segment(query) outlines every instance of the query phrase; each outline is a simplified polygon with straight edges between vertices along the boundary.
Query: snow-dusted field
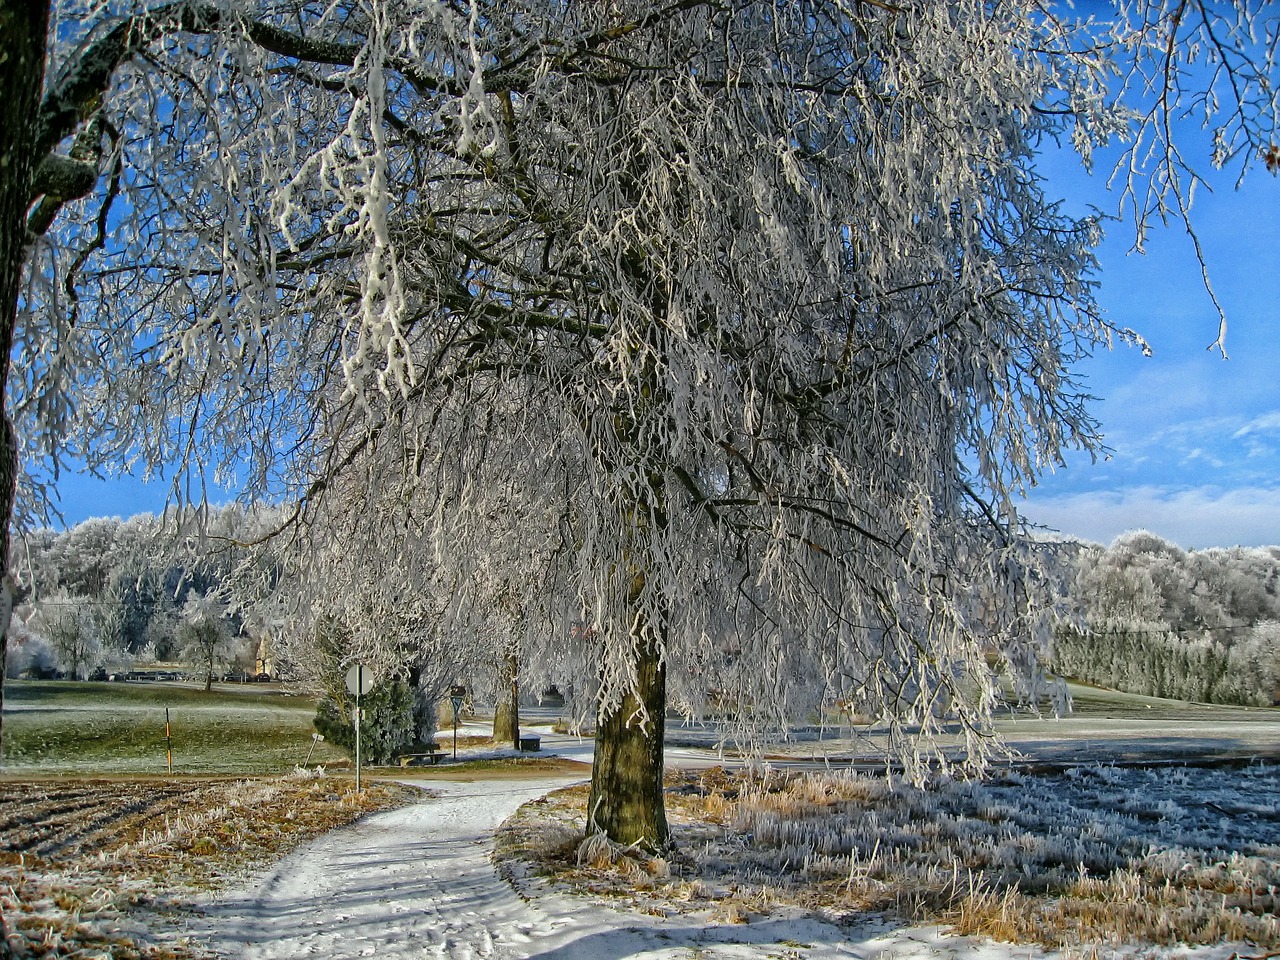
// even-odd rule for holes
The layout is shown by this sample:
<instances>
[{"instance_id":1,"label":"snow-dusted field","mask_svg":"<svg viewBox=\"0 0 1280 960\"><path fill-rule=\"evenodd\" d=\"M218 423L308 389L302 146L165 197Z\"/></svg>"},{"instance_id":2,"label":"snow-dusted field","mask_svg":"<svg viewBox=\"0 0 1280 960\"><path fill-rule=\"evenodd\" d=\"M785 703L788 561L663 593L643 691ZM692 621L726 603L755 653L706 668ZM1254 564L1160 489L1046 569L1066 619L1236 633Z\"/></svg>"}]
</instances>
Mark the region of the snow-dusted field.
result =
<instances>
[{"instance_id":1,"label":"snow-dusted field","mask_svg":"<svg viewBox=\"0 0 1280 960\"><path fill-rule=\"evenodd\" d=\"M431 782L433 793L408 806L372 816L299 849L263 877L230 894L208 900L186 927L184 935L234 960L293 960L297 958L404 958L583 960L744 960L748 958L902 960L945 957L1006 960L1051 956L1035 946L1003 944L950 935L939 926L902 926L876 920L836 926L783 907L745 923L717 921L712 910L667 910L650 900L647 910L617 908L601 898L571 896L535 880L514 887L499 877L492 859L494 830L523 803L574 780L560 777L525 781ZM1221 958L1250 950L1239 943L1192 950L1084 943L1065 951L1067 956L1126 955Z\"/></svg>"}]
</instances>

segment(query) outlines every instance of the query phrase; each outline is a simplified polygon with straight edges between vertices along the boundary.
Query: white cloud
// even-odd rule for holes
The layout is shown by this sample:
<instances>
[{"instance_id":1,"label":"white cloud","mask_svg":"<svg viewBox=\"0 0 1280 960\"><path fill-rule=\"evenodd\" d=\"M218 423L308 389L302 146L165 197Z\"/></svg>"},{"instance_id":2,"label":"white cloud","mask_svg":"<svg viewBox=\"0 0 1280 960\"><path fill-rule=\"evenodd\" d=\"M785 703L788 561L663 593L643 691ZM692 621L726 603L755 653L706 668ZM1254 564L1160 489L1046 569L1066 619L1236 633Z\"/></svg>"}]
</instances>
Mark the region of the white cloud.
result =
<instances>
[{"instance_id":1,"label":"white cloud","mask_svg":"<svg viewBox=\"0 0 1280 960\"><path fill-rule=\"evenodd\" d=\"M1215 469L1220 469L1226 466L1226 462L1210 452L1200 447L1196 447L1185 454L1181 462L1183 466L1196 465L1206 465Z\"/></svg>"},{"instance_id":2,"label":"white cloud","mask_svg":"<svg viewBox=\"0 0 1280 960\"><path fill-rule=\"evenodd\" d=\"M1231 490L1209 487L1175 489L1153 486L1140 486L1119 490L1032 498L1023 504L1022 513L1030 520L1073 536L1106 544L1128 529L1145 528L1188 549L1218 546L1263 546L1280 544L1280 488L1250 487Z\"/></svg>"},{"instance_id":3,"label":"white cloud","mask_svg":"<svg viewBox=\"0 0 1280 960\"><path fill-rule=\"evenodd\" d=\"M1280 411L1272 411L1250 420L1233 433L1233 439L1239 439L1254 433L1276 431L1280 431Z\"/></svg>"}]
</instances>

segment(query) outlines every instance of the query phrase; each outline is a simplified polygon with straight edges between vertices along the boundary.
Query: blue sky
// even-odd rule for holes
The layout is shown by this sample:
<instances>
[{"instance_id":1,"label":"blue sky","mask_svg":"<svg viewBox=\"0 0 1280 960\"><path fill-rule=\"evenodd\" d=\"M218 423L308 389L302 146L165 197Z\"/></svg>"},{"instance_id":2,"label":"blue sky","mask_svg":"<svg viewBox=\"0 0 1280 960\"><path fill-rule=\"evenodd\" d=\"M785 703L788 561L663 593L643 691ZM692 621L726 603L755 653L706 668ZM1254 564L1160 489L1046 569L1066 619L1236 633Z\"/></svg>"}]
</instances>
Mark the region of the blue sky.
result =
<instances>
[{"instance_id":1,"label":"blue sky","mask_svg":"<svg viewBox=\"0 0 1280 960\"><path fill-rule=\"evenodd\" d=\"M1257 168L1237 192L1233 176L1209 176L1214 192L1198 191L1192 212L1215 290L1228 315L1227 358L1205 348L1217 334L1217 316L1202 281L1192 242L1180 224L1152 232L1145 255L1132 253L1132 228L1113 223L1099 252L1102 267L1099 300L1113 322L1139 331L1151 344L1153 356L1123 346L1090 358L1075 369L1085 377L1112 456L1095 464L1086 456L1069 456L1067 467L1045 478L1022 506L1028 518L1074 536L1106 543L1129 528L1145 527L1185 547L1280 544L1280 216L1280 180ZM1112 205L1100 176L1082 177L1077 165L1058 158L1047 165L1054 184L1076 211L1089 202L1107 210Z\"/></svg>"}]
</instances>

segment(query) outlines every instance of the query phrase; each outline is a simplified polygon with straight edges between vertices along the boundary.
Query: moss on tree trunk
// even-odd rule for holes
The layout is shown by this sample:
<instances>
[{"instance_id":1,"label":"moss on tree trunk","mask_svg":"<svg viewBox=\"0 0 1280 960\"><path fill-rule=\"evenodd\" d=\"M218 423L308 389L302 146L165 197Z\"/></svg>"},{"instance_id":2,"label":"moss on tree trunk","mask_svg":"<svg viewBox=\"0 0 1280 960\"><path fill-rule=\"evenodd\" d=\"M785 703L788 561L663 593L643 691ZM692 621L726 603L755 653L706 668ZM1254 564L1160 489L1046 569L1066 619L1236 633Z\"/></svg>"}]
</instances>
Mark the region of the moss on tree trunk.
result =
<instances>
[{"instance_id":1,"label":"moss on tree trunk","mask_svg":"<svg viewBox=\"0 0 1280 960\"><path fill-rule=\"evenodd\" d=\"M634 692L627 694L618 705L601 710L597 729L589 806L589 831L601 832L616 842L656 852L670 842L663 795L663 739L666 698L666 669L653 638L638 638L633 649L636 682Z\"/></svg>"}]
</instances>

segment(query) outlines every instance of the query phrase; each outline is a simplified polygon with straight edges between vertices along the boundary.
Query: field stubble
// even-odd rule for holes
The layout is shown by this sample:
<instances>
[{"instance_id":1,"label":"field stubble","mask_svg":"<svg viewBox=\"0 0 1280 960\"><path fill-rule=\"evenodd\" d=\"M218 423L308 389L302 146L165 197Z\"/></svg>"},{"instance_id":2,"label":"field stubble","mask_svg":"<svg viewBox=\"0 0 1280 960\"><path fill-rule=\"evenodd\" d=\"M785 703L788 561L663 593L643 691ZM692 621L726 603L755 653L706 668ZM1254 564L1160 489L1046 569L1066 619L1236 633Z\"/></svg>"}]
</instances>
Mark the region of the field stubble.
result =
<instances>
[{"instance_id":1,"label":"field stubble","mask_svg":"<svg viewBox=\"0 0 1280 960\"><path fill-rule=\"evenodd\" d=\"M177 906L185 895L223 883L276 860L301 843L373 811L403 802L409 788L377 784L358 794L349 781L301 776L266 780L32 780L0 782L0 915L25 956L44 959L57 957L168 960L205 956L200 950L181 943L165 945L149 942L136 910L163 911Z\"/></svg>"}]
</instances>

